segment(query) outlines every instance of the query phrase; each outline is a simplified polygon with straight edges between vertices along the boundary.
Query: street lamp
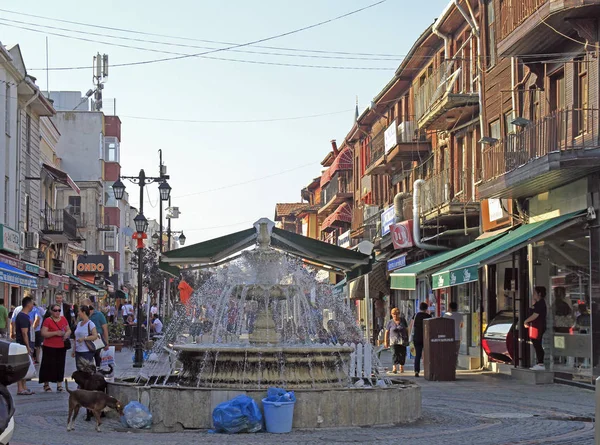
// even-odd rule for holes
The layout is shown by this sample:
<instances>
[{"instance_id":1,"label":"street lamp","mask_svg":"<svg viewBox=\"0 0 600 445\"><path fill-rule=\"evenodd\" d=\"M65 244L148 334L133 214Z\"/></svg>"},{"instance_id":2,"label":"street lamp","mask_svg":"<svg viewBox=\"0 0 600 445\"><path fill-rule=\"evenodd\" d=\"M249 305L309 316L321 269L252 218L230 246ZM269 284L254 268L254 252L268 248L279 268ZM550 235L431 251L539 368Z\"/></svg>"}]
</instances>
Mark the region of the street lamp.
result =
<instances>
[{"instance_id":1,"label":"street lamp","mask_svg":"<svg viewBox=\"0 0 600 445\"><path fill-rule=\"evenodd\" d=\"M168 200L170 195L171 189L170 185L165 181L160 184L158 188L159 188L160 197L161 201L166 201Z\"/></svg>"},{"instance_id":2,"label":"street lamp","mask_svg":"<svg viewBox=\"0 0 600 445\"><path fill-rule=\"evenodd\" d=\"M182 231L178 238L178 241L181 246L185 245L186 238L183 232Z\"/></svg>"},{"instance_id":3,"label":"street lamp","mask_svg":"<svg viewBox=\"0 0 600 445\"><path fill-rule=\"evenodd\" d=\"M125 187L120 179L126 179L139 186L140 192L139 204L140 208L138 214L134 219L136 231L132 238L137 240L138 264L138 293L137 301L138 305L137 312L137 330L134 361L134 367L139 368L143 366L143 349L141 333L142 323L142 311L143 277L143 257L144 241L147 237L146 232L148 228L148 222L143 213L144 189L145 185L153 183L160 183L159 190L162 185L161 198L163 193L170 194L170 186L163 186L166 182L166 175L159 177L147 177L142 169L137 176L122 176L112 185L116 200L119 200L123 198Z\"/></svg>"}]
</instances>

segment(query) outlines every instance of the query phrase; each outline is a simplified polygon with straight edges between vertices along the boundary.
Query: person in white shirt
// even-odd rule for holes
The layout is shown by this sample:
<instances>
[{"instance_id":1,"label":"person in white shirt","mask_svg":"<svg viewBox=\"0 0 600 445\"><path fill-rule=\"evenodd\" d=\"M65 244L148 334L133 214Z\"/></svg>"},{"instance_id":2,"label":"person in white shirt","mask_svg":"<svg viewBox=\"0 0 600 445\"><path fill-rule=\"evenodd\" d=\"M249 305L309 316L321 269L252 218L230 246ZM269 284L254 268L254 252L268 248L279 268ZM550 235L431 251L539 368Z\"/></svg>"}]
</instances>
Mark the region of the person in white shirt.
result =
<instances>
[{"instance_id":1,"label":"person in white shirt","mask_svg":"<svg viewBox=\"0 0 600 445\"><path fill-rule=\"evenodd\" d=\"M157 315L158 313L158 308L156 302L153 302L151 308L150 307L150 312L151 316Z\"/></svg>"},{"instance_id":2,"label":"person in white shirt","mask_svg":"<svg viewBox=\"0 0 600 445\"><path fill-rule=\"evenodd\" d=\"M463 319L463 315L458 312L458 306L456 302L451 302L449 305L449 311L444 314L444 318L449 318L454 320L454 336L457 358L457 365L458 363L458 356L460 348L461 338L461 330L464 325Z\"/></svg>"},{"instance_id":3,"label":"person in white shirt","mask_svg":"<svg viewBox=\"0 0 600 445\"><path fill-rule=\"evenodd\" d=\"M151 326L151 330L156 334L161 334L162 332L163 325L159 318L157 314L154 314L153 317L152 325Z\"/></svg>"}]
</instances>

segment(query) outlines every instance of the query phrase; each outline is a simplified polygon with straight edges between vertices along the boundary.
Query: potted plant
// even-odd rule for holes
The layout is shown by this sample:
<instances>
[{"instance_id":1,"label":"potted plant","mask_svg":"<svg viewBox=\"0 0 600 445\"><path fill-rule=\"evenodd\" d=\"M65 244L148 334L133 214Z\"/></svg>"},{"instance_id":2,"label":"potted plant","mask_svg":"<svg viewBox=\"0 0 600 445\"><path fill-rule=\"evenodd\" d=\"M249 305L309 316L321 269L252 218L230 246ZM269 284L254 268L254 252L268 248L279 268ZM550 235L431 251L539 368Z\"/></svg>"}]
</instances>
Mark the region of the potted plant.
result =
<instances>
[{"instance_id":1,"label":"potted plant","mask_svg":"<svg viewBox=\"0 0 600 445\"><path fill-rule=\"evenodd\" d=\"M121 322L109 323L108 333L109 335L109 344L115 347L115 352L121 352L123 346L123 342L125 331L124 326Z\"/></svg>"}]
</instances>

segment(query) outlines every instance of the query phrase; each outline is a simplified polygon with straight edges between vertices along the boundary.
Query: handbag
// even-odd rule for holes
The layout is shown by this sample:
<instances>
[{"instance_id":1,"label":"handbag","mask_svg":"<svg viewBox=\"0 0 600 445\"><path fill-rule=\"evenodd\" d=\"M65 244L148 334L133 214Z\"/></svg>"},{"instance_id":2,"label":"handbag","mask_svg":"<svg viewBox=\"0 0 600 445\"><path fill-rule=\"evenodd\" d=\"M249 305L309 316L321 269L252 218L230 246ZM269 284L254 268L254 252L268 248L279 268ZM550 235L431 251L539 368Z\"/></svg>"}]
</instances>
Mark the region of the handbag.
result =
<instances>
[{"instance_id":1,"label":"handbag","mask_svg":"<svg viewBox=\"0 0 600 445\"><path fill-rule=\"evenodd\" d=\"M85 340L85 343L89 351L92 352L103 349L106 346L103 341L100 335L99 337L99 334L97 339L93 341L89 340ZM88 334L91 335L90 325L88 320Z\"/></svg>"},{"instance_id":2,"label":"handbag","mask_svg":"<svg viewBox=\"0 0 600 445\"><path fill-rule=\"evenodd\" d=\"M69 350L70 350L72 346L71 343L70 339L65 339L63 340L64 344L64 349ZM61 330L56 322L51 317L51 319L57 327L59 331L60 330Z\"/></svg>"}]
</instances>

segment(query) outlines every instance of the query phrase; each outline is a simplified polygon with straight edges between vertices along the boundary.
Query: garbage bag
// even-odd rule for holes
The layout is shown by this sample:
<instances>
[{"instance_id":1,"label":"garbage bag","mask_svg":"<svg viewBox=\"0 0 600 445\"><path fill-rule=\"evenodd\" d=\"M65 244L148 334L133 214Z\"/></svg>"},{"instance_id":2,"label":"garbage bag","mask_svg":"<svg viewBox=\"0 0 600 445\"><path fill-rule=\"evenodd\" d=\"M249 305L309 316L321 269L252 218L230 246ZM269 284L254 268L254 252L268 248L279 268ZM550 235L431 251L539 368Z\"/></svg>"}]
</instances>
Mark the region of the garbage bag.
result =
<instances>
[{"instance_id":1,"label":"garbage bag","mask_svg":"<svg viewBox=\"0 0 600 445\"><path fill-rule=\"evenodd\" d=\"M267 391L267 400L270 402L295 402L296 400L295 396L294 391L289 391L289 392L284 389L275 387L269 387Z\"/></svg>"},{"instance_id":2,"label":"garbage bag","mask_svg":"<svg viewBox=\"0 0 600 445\"><path fill-rule=\"evenodd\" d=\"M237 433L251 433L261 431L263 424L263 420L262 415L255 401L251 398L245 395L240 395L230 400L219 404L213 411L213 423L215 428L215 432L232 434Z\"/></svg>"},{"instance_id":3,"label":"garbage bag","mask_svg":"<svg viewBox=\"0 0 600 445\"><path fill-rule=\"evenodd\" d=\"M132 401L125 406L124 410L124 416L122 416L121 421L124 426L130 428L139 429L150 428L152 424L152 415L147 407L141 403L136 401Z\"/></svg>"}]
</instances>

